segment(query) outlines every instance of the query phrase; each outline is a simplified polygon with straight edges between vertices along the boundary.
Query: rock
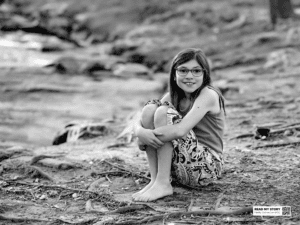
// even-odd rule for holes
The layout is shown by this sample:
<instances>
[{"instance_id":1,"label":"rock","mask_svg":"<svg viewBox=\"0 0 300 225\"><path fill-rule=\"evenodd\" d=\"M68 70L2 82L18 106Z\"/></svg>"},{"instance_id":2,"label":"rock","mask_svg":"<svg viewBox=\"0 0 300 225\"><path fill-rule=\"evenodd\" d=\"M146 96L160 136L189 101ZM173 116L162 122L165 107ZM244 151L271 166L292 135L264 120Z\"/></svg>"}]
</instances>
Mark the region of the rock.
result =
<instances>
[{"instance_id":1,"label":"rock","mask_svg":"<svg viewBox=\"0 0 300 225\"><path fill-rule=\"evenodd\" d=\"M165 27L170 31L170 34L168 35L179 35L192 34L192 33L196 34L198 33L198 29L199 27L198 22L194 21L189 18L175 18L167 22Z\"/></svg>"},{"instance_id":2,"label":"rock","mask_svg":"<svg viewBox=\"0 0 300 225\"><path fill-rule=\"evenodd\" d=\"M84 32L88 36L92 36L93 39L92 43L102 43L107 41L110 42L114 40L118 37L120 37L120 33L125 33L122 31L122 27L130 28L128 29L132 31L133 25L128 22L126 18L124 21L116 20L116 17L121 16L118 14L122 14L126 13L126 10L119 8L112 7L111 9L107 10L103 10L92 12L83 12L75 16L74 19L76 22L75 32ZM126 28L126 33L128 30Z\"/></svg>"},{"instance_id":3,"label":"rock","mask_svg":"<svg viewBox=\"0 0 300 225\"><path fill-rule=\"evenodd\" d=\"M88 189L90 191L97 191L102 188L104 187L108 187L109 185L106 184L109 183L104 176L103 178L102 178L100 178L91 183Z\"/></svg>"},{"instance_id":4,"label":"rock","mask_svg":"<svg viewBox=\"0 0 300 225\"><path fill-rule=\"evenodd\" d=\"M0 162L10 158L14 156L15 159L17 154L19 156L24 155L26 155L24 154L28 155L33 153L28 149L21 146L14 146L12 147L7 148L4 150L0 150Z\"/></svg>"},{"instance_id":5,"label":"rock","mask_svg":"<svg viewBox=\"0 0 300 225\"><path fill-rule=\"evenodd\" d=\"M64 15L64 14L69 6L71 5L65 2L49 2L41 7L40 12L40 13L45 14L47 14L47 16L55 17L59 16Z\"/></svg>"},{"instance_id":6,"label":"rock","mask_svg":"<svg viewBox=\"0 0 300 225\"><path fill-rule=\"evenodd\" d=\"M15 31L21 28L31 26L35 22L30 21L24 17L19 15L11 15L8 19L4 19L4 21L1 21L1 30L6 31Z\"/></svg>"},{"instance_id":7,"label":"rock","mask_svg":"<svg viewBox=\"0 0 300 225\"><path fill-rule=\"evenodd\" d=\"M75 122L67 124L64 129L57 134L52 143L54 145L58 145L67 142L74 142L78 140L79 139L88 139L100 136L104 136L108 134L109 134L110 131L106 125L107 124L101 123L91 123L87 121L77 122L75 120Z\"/></svg>"},{"instance_id":8,"label":"rock","mask_svg":"<svg viewBox=\"0 0 300 225\"><path fill-rule=\"evenodd\" d=\"M244 54L242 55L235 55L230 58L230 57L225 58L222 60L213 62L213 66L210 68L213 70L215 70L227 68L239 65L251 65L257 63L261 63L265 61L265 59L263 56L259 56L250 54Z\"/></svg>"},{"instance_id":9,"label":"rock","mask_svg":"<svg viewBox=\"0 0 300 225\"><path fill-rule=\"evenodd\" d=\"M268 54L266 63L263 65L263 69L278 68L278 67L281 68L285 69L286 68L298 65L300 62L300 52L297 51L297 50L290 48L286 48L288 49L282 49L274 51Z\"/></svg>"},{"instance_id":10,"label":"rock","mask_svg":"<svg viewBox=\"0 0 300 225\"><path fill-rule=\"evenodd\" d=\"M8 148L4 151L8 152L19 153L23 152L27 152L31 151L27 148L22 146L13 146Z\"/></svg>"},{"instance_id":11,"label":"rock","mask_svg":"<svg viewBox=\"0 0 300 225\"><path fill-rule=\"evenodd\" d=\"M151 37L156 38L162 36L168 35L170 33L166 27L160 26L156 24L154 25L146 25L140 26L128 32L125 37L127 39L131 39L144 37L151 38Z\"/></svg>"},{"instance_id":12,"label":"rock","mask_svg":"<svg viewBox=\"0 0 300 225\"><path fill-rule=\"evenodd\" d=\"M116 56L108 55L104 55L102 56L97 60L102 64L103 64L106 70L112 70L116 65L121 63L125 63L125 60L123 58Z\"/></svg>"},{"instance_id":13,"label":"rock","mask_svg":"<svg viewBox=\"0 0 300 225\"><path fill-rule=\"evenodd\" d=\"M13 156L13 153L7 153L3 151L0 151L0 162L4 160L8 159Z\"/></svg>"},{"instance_id":14,"label":"rock","mask_svg":"<svg viewBox=\"0 0 300 225\"><path fill-rule=\"evenodd\" d=\"M126 60L127 62L132 63L136 63L145 65L148 68L152 68L150 69L154 72L164 72L168 71L169 67L167 69L166 66L169 62L168 54L163 54L162 52L158 51L145 52L138 49L138 50L126 52L123 56Z\"/></svg>"},{"instance_id":15,"label":"rock","mask_svg":"<svg viewBox=\"0 0 300 225\"><path fill-rule=\"evenodd\" d=\"M237 86L229 83L227 80L223 79L222 80L218 80L213 82L213 85L219 89L223 95L227 95L225 94L230 91L235 92L240 92L240 88Z\"/></svg>"},{"instance_id":16,"label":"rock","mask_svg":"<svg viewBox=\"0 0 300 225\"><path fill-rule=\"evenodd\" d=\"M251 1L246 1L248 0L244 1L238 0L234 0L232 4L233 6L240 7L252 7L255 3Z\"/></svg>"},{"instance_id":17,"label":"rock","mask_svg":"<svg viewBox=\"0 0 300 225\"><path fill-rule=\"evenodd\" d=\"M47 199L47 195L43 194L38 198L41 200L46 200Z\"/></svg>"},{"instance_id":18,"label":"rock","mask_svg":"<svg viewBox=\"0 0 300 225\"><path fill-rule=\"evenodd\" d=\"M78 194L77 193L73 193L72 195L72 199L73 197L74 199L78 197Z\"/></svg>"},{"instance_id":19,"label":"rock","mask_svg":"<svg viewBox=\"0 0 300 225\"><path fill-rule=\"evenodd\" d=\"M5 0L1 0L0 3L0 7L1 5L0 10L1 14L6 15L7 15L11 14L14 10L14 9L13 5L6 3L5 4Z\"/></svg>"},{"instance_id":20,"label":"rock","mask_svg":"<svg viewBox=\"0 0 300 225\"><path fill-rule=\"evenodd\" d=\"M41 50L42 52L46 52L61 51L74 48L74 45L71 44L63 41L58 38L54 36L52 36L46 39L47 40L42 41L42 45Z\"/></svg>"},{"instance_id":21,"label":"rock","mask_svg":"<svg viewBox=\"0 0 300 225\"><path fill-rule=\"evenodd\" d=\"M136 50L139 46L139 44L135 42L128 39L123 40L117 41L116 41L112 47L111 50L110 54L115 55L121 55L127 51L131 51Z\"/></svg>"},{"instance_id":22,"label":"rock","mask_svg":"<svg viewBox=\"0 0 300 225\"><path fill-rule=\"evenodd\" d=\"M286 136L291 136L295 133L291 130L287 130L285 131L284 131L283 135Z\"/></svg>"},{"instance_id":23,"label":"rock","mask_svg":"<svg viewBox=\"0 0 300 225\"><path fill-rule=\"evenodd\" d=\"M294 28L290 28L286 34L285 40L285 44L289 46L292 45L292 46L295 45L299 45L300 43L300 27L292 27Z\"/></svg>"},{"instance_id":24,"label":"rock","mask_svg":"<svg viewBox=\"0 0 300 225\"><path fill-rule=\"evenodd\" d=\"M67 36L69 36L72 30L72 24L70 19L62 17L56 17L48 19L45 25L48 29L55 33Z\"/></svg>"},{"instance_id":25,"label":"rock","mask_svg":"<svg viewBox=\"0 0 300 225\"><path fill-rule=\"evenodd\" d=\"M223 26L221 30L228 31L241 28L242 27L247 24L248 20L247 22L247 16L245 15L240 15L237 19L228 24L224 26Z\"/></svg>"},{"instance_id":26,"label":"rock","mask_svg":"<svg viewBox=\"0 0 300 225\"><path fill-rule=\"evenodd\" d=\"M221 15L219 17L220 21L228 23L230 23L238 19L239 19L239 13L236 11L232 11L232 9L228 9L228 8L226 9L222 11L221 10Z\"/></svg>"},{"instance_id":27,"label":"rock","mask_svg":"<svg viewBox=\"0 0 300 225\"><path fill-rule=\"evenodd\" d=\"M255 139L265 139L269 137L270 133L271 129L270 131L270 128L264 127L257 127L255 133Z\"/></svg>"},{"instance_id":28,"label":"rock","mask_svg":"<svg viewBox=\"0 0 300 225\"><path fill-rule=\"evenodd\" d=\"M131 52L127 52L123 55L127 62L134 63L143 64L144 61L146 57L146 55L142 53L135 51L129 51Z\"/></svg>"},{"instance_id":29,"label":"rock","mask_svg":"<svg viewBox=\"0 0 300 225\"><path fill-rule=\"evenodd\" d=\"M176 12L172 11L169 11L161 14L157 14L150 16L149 17L145 19L144 23L147 24L154 24L163 23L173 18L182 17L183 17L185 13L187 10L185 7L184 9L178 8Z\"/></svg>"},{"instance_id":30,"label":"rock","mask_svg":"<svg viewBox=\"0 0 300 225\"><path fill-rule=\"evenodd\" d=\"M161 94L159 95L163 95L168 91L169 85L169 74L167 73L155 73L153 76L153 80L157 80L158 82L162 84L161 88L156 91L159 93Z\"/></svg>"},{"instance_id":31,"label":"rock","mask_svg":"<svg viewBox=\"0 0 300 225\"><path fill-rule=\"evenodd\" d=\"M82 72L86 74L93 75L94 72L101 71L105 71L106 69L105 65L103 65L105 64L99 61L90 61L85 64L84 64L82 68Z\"/></svg>"},{"instance_id":32,"label":"rock","mask_svg":"<svg viewBox=\"0 0 300 225\"><path fill-rule=\"evenodd\" d=\"M78 74L81 72L80 69L80 64L79 60L73 57L69 56L64 56L55 61L53 64L47 66L54 66L56 72L57 72L61 74L69 74L71 75Z\"/></svg>"},{"instance_id":33,"label":"rock","mask_svg":"<svg viewBox=\"0 0 300 225\"><path fill-rule=\"evenodd\" d=\"M146 76L150 75L150 70L145 66L141 64L133 63L128 63L126 64L120 64L116 66L113 70L113 75L123 77L144 76Z\"/></svg>"},{"instance_id":34,"label":"rock","mask_svg":"<svg viewBox=\"0 0 300 225\"><path fill-rule=\"evenodd\" d=\"M278 33L276 32L264 32L266 33L262 33L250 38L245 40L243 44L244 47L249 48L258 46L270 43L278 43L282 41L282 39Z\"/></svg>"},{"instance_id":35,"label":"rock","mask_svg":"<svg viewBox=\"0 0 300 225\"><path fill-rule=\"evenodd\" d=\"M38 162L40 164L44 166L53 168L58 169L65 170L73 168L77 167L76 166L76 164L74 163L63 160L56 159L52 158L46 158L48 159L43 159Z\"/></svg>"}]
</instances>

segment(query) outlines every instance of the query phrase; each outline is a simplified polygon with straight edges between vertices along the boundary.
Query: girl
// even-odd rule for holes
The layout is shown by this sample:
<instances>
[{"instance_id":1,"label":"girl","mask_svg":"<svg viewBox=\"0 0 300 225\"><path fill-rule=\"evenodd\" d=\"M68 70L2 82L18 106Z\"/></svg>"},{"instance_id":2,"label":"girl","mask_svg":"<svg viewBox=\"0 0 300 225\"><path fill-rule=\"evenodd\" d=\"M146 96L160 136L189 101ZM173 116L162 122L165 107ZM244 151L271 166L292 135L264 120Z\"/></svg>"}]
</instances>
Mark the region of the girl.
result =
<instances>
[{"instance_id":1,"label":"girl","mask_svg":"<svg viewBox=\"0 0 300 225\"><path fill-rule=\"evenodd\" d=\"M209 64L203 51L199 49L186 49L176 55L172 62L169 81L169 92L160 100L152 100L147 103L142 111L140 122L136 126L135 133L139 140L139 148L146 151L151 177L150 183L143 189L132 196L135 201L152 201L174 193L171 184L171 178L182 184L192 187L197 187L205 185L218 178L221 174L223 162L222 158L223 146L223 136L225 117L224 101L221 93L210 85L211 81Z\"/></svg>"}]
</instances>

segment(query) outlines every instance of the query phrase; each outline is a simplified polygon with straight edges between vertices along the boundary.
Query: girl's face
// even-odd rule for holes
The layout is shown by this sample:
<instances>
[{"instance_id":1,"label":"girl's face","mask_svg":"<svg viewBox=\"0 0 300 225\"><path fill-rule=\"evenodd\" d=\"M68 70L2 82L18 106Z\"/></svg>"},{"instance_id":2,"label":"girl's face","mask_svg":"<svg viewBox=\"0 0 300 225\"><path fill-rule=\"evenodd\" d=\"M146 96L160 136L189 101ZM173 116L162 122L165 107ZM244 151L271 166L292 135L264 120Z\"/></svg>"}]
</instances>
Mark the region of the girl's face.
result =
<instances>
[{"instance_id":1,"label":"girl's face","mask_svg":"<svg viewBox=\"0 0 300 225\"><path fill-rule=\"evenodd\" d=\"M194 59L182 64L176 68L176 82L179 87L185 92L186 96L188 96L195 91L202 85L203 81L203 72L198 73L200 72L198 71L203 69L198 63L195 59ZM186 75L182 75L182 69L193 70L194 70L196 75L195 77L190 70Z\"/></svg>"}]
</instances>

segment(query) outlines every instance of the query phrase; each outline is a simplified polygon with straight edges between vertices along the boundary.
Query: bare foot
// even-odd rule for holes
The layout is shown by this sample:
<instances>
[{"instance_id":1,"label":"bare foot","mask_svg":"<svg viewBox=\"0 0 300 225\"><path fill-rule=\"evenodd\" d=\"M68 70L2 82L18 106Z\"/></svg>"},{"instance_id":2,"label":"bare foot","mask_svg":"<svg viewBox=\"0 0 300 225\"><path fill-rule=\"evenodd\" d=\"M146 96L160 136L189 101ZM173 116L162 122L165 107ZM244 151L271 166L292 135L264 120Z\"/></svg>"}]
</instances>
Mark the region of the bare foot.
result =
<instances>
[{"instance_id":1,"label":"bare foot","mask_svg":"<svg viewBox=\"0 0 300 225\"><path fill-rule=\"evenodd\" d=\"M145 192L149 189L151 188L154 183L154 181L150 181L150 183L146 185L143 189L133 194L132 197L134 198L141 194Z\"/></svg>"},{"instance_id":2,"label":"bare foot","mask_svg":"<svg viewBox=\"0 0 300 225\"><path fill-rule=\"evenodd\" d=\"M160 183L156 181L148 190L134 197L134 200L137 201L153 201L166 196L174 194L173 193L173 189L170 183L165 183L167 184L161 183Z\"/></svg>"}]
</instances>

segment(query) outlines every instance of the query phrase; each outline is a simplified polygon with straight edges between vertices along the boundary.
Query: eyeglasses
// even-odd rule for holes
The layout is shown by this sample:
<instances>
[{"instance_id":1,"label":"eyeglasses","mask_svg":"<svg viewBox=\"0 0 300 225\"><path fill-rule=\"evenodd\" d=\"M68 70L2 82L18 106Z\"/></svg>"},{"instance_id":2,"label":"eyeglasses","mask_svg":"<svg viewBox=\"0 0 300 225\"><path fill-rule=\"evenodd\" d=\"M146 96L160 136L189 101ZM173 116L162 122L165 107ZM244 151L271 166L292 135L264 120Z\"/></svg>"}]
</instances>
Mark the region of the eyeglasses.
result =
<instances>
[{"instance_id":1,"label":"eyeglasses","mask_svg":"<svg viewBox=\"0 0 300 225\"><path fill-rule=\"evenodd\" d=\"M198 77L202 76L205 70L203 69L197 68L189 70L190 69L184 68L177 68L176 70L178 75L181 76L186 76L190 71L194 77Z\"/></svg>"}]
</instances>

